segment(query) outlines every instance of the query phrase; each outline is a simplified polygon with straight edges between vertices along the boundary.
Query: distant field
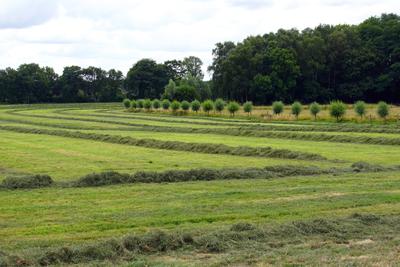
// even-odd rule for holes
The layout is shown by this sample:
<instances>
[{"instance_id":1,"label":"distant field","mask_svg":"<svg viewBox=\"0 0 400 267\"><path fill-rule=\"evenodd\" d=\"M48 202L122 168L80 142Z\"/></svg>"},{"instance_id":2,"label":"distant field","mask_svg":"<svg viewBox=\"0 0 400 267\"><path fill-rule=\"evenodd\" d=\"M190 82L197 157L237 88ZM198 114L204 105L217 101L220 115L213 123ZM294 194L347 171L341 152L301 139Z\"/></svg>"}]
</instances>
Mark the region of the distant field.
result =
<instances>
[{"instance_id":1,"label":"distant field","mask_svg":"<svg viewBox=\"0 0 400 267\"><path fill-rule=\"evenodd\" d=\"M110 256L98 251L70 262L66 260L51 263L73 264L145 266L230 265L280 264L329 265L387 265L400 259L398 253L391 253L399 249L400 229L394 222L400 221L400 128L397 122L356 123L352 122L335 123L329 120L326 111L321 112L320 121L309 120L307 109L298 121L292 121L287 112L272 121L254 120L241 113L237 117L206 115L175 116L169 113L125 112L120 103L110 104L0 105L0 182L9 177L22 177L40 174L50 175L55 182L51 187L36 189L0 189L0 264L15 263L22 259L31 265L40 264L40 258L48 252L63 246L78 248L113 238L119 239L128 234L144 235L155 230L162 230L170 234L186 232L194 236L194 241L186 246L184 241L177 247L131 252L126 249ZM74 188L73 183L88 174L114 171L126 177L142 172L156 172L162 175L169 171L181 171L172 180L118 181L113 180L104 186L87 185ZM244 221L271 234L269 239L261 234L256 237L243 237L245 232L231 233L230 226ZM235 177L218 176L197 180L184 178L185 171L193 169L222 173L226 171ZM266 107L255 108L254 115L258 116L268 112ZM395 120L399 114L398 107L393 107L391 119ZM295 235L284 232L285 227L297 231ZM211 235L214 239L208 243L200 240ZM373 114L374 106L370 106L369 113ZM353 120L350 111L347 118Z\"/></svg>"}]
</instances>

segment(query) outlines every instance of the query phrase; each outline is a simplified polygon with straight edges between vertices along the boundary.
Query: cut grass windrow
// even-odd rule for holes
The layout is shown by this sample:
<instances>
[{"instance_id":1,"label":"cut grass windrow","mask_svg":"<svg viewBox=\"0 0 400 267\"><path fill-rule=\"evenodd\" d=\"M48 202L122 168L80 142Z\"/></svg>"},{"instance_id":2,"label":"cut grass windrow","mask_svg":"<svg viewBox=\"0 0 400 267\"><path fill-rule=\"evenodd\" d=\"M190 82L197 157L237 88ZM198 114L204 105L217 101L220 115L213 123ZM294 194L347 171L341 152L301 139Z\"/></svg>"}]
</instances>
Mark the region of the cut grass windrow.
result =
<instances>
[{"instance_id":1,"label":"cut grass windrow","mask_svg":"<svg viewBox=\"0 0 400 267\"><path fill-rule=\"evenodd\" d=\"M85 118L68 117L25 114L15 114L13 115L23 116L43 118L64 120L68 120L88 122L96 122L101 123L122 125L136 127L130 130L137 131L171 132L182 133L211 134L215 134L233 136L262 137L270 138L287 139L314 141L320 141L344 143L371 144L378 145L400 145L400 138L375 137L365 136L337 135L331 135L323 133L317 134L311 134L291 131L287 132L269 131L258 131L252 130L247 127L231 128L226 128L222 129L216 128L201 128L179 127L159 126L155 126L143 124L138 124L125 122L104 120Z\"/></svg>"},{"instance_id":2,"label":"cut grass windrow","mask_svg":"<svg viewBox=\"0 0 400 267\"><path fill-rule=\"evenodd\" d=\"M285 149L274 149L270 147L253 147L241 146L235 147L222 144L200 143L190 143L175 141L165 141L153 139L139 139L114 135L99 134L93 133L86 133L70 131L27 128L10 126L0 126L0 130L6 130L21 133L40 134L83 139L119 144L137 146L149 148L164 149L169 150L195 152L199 153L214 154L220 154L240 156L257 157L282 158L287 159L312 160L327 160L327 158L317 154L311 153L292 151Z\"/></svg>"},{"instance_id":3,"label":"cut grass windrow","mask_svg":"<svg viewBox=\"0 0 400 267\"><path fill-rule=\"evenodd\" d=\"M147 172L142 171L131 174L124 174L112 171L106 172L89 174L78 179L76 181L56 183L47 175L31 175L8 177L0 184L0 188L9 189L30 189L54 186L71 187L89 187L122 184L147 183L170 183L194 181L231 180L236 179L267 179L288 177L301 176L309 176L327 174L332 174L337 175L347 173L393 171L400 170L400 166L384 166L362 162L356 162L349 167L337 168L329 168L323 169L316 166L300 166L286 165L268 166L263 168L227 169L202 169L180 170L173 170L162 172L147 171Z\"/></svg>"},{"instance_id":4,"label":"cut grass windrow","mask_svg":"<svg viewBox=\"0 0 400 267\"><path fill-rule=\"evenodd\" d=\"M371 238L376 241L387 242L386 234L390 233L395 236L400 234L400 215L380 215L355 213L347 217L342 217L333 219L319 218L308 220L293 221L288 223L273 225L258 225L242 222L212 230L196 232L192 231L175 231L167 232L159 230L155 230L142 234L129 234L119 238L114 238L82 245L44 248L17 254L12 254L0 251L0 266L38 266L84 264L101 261L108 261L111 266L126 261L131 261L141 255L165 255L169 252L177 252L208 253L218 254L239 251L245 252L247 247L251 244L251 248L257 250L266 250L280 255L300 245L305 246L311 241L315 243L327 243L346 245L355 240L363 240ZM313 250L324 250L324 246L316 246ZM354 249L350 245L349 250Z\"/></svg>"}]
</instances>

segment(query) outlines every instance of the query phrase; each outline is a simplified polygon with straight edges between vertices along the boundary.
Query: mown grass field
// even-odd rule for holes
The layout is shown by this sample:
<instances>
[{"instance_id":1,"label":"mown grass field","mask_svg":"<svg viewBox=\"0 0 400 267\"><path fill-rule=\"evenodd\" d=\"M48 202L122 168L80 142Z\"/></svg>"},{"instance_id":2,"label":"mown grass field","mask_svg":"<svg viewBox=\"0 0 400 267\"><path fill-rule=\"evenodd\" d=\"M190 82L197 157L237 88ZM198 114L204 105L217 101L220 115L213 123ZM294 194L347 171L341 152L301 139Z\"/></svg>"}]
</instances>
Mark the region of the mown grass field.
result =
<instances>
[{"instance_id":1,"label":"mown grass field","mask_svg":"<svg viewBox=\"0 0 400 267\"><path fill-rule=\"evenodd\" d=\"M338 123L306 120L266 122L240 117L194 115L182 116L153 112L127 112L118 104L57 104L51 105L0 106L0 183L8 177L24 177L38 174L51 176L54 182L50 187L31 189L0 188L0 265L71 265L177 266L266 265L396 265L400 258L400 129L398 123ZM100 245L110 239L121 240L127 235L136 235L144 240L147 234L159 230L173 236L183 233L193 236L194 242L183 241L173 247L171 240L155 239L157 244L165 242L167 246L154 248L149 243L132 252L126 247L110 254L110 248ZM124 175L124 180L109 180L101 187L98 179L77 187L73 184L87 174L111 171ZM209 178L183 178L193 169L219 173ZM61 260L59 254L48 254L61 247L73 248L75 257ZM149 173L150 180L135 180L127 177L142 172ZM231 230L232 225L247 223L252 227L242 230ZM86 246L98 246L95 250L88 250Z\"/></svg>"}]
</instances>

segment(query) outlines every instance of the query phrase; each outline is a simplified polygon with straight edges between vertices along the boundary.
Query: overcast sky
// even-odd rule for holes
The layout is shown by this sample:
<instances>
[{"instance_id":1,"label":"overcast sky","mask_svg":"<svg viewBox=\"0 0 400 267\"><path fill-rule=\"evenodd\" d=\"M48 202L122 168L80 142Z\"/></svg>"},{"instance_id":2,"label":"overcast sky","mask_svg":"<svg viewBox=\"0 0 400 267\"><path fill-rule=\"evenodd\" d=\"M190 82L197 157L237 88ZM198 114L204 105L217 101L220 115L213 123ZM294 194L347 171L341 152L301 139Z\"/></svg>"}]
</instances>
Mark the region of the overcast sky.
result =
<instances>
[{"instance_id":1,"label":"overcast sky","mask_svg":"<svg viewBox=\"0 0 400 267\"><path fill-rule=\"evenodd\" d=\"M240 41L250 35L261 34L279 29L315 27L320 24L358 23L371 16L377 16L383 13L400 13L400 0L157 0L0 0L0 68L16 67L20 64L33 62L53 67L60 74L64 65L78 65L84 67L92 65L106 69L115 68L125 72L140 58L152 58L159 62L171 59L181 59L186 56L193 55L200 57L207 66L211 61L211 52L216 42L229 41Z\"/></svg>"}]
</instances>

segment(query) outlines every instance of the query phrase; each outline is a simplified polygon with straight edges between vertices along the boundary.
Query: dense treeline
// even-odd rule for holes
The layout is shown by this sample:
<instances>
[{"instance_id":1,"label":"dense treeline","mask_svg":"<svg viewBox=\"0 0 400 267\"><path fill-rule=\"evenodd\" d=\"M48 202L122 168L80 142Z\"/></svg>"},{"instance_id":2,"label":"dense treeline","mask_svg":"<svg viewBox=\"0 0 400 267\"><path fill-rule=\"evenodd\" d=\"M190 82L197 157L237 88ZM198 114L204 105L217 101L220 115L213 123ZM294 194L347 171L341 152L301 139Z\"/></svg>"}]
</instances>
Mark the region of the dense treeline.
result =
<instances>
[{"instance_id":1,"label":"dense treeline","mask_svg":"<svg viewBox=\"0 0 400 267\"><path fill-rule=\"evenodd\" d=\"M296 29L284 30L259 36L252 36L237 44L230 42L218 43L213 51L214 60L209 70L213 72L213 92L215 96L242 102L249 100L257 104L266 104L278 99L288 103L297 100L307 103L315 101L325 103L336 98L349 103L360 99L370 102L375 102L382 100L400 103L400 17L393 14L385 14L380 17L372 17L357 25L321 25L313 29L308 28L300 32Z\"/></svg>"},{"instance_id":2,"label":"dense treeline","mask_svg":"<svg viewBox=\"0 0 400 267\"><path fill-rule=\"evenodd\" d=\"M203 63L199 58L191 56L181 61L175 60L169 61L159 64L150 59L143 59L134 64L125 77L121 71L112 69L108 71L95 67L82 68L78 66L68 66L64 68L63 73L59 76L51 67L42 67L34 63L20 65L17 69L7 68L0 71L0 103L35 103L58 102L102 102L121 101L124 97L141 98L159 98L166 91L165 98L182 100L187 99L205 99L211 97L211 92L207 83L202 81L204 76L201 69Z\"/></svg>"},{"instance_id":3,"label":"dense treeline","mask_svg":"<svg viewBox=\"0 0 400 267\"><path fill-rule=\"evenodd\" d=\"M86 102L102 102L119 101L124 98L137 99L148 99L163 98L171 100L188 101L221 98L227 100L234 100L242 103L250 101L256 104L269 104L276 100L291 103L296 100L306 103L315 102L326 103L336 99L346 102L361 100L372 102L383 100L394 103L400 103L400 16L393 14L384 14L380 17L372 17L357 25L320 25L313 29L308 28L300 32L296 29L282 30L260 36L251 36L238 43L228 42L218 43L213 51L213 63L208 69L212 74L212 81L203 82L202 62L199 58L192 56L179 60L171 60L160 64L150 59L143 59L134 64L125 77L121 71L112 69L108 71L95 67L82 68L77 66L64 67L63 73L59 76L51 67L41 67L36 64L23 64L16 69L8 68L0 70L0 103Z\"/></svg>"}]
</instances>

